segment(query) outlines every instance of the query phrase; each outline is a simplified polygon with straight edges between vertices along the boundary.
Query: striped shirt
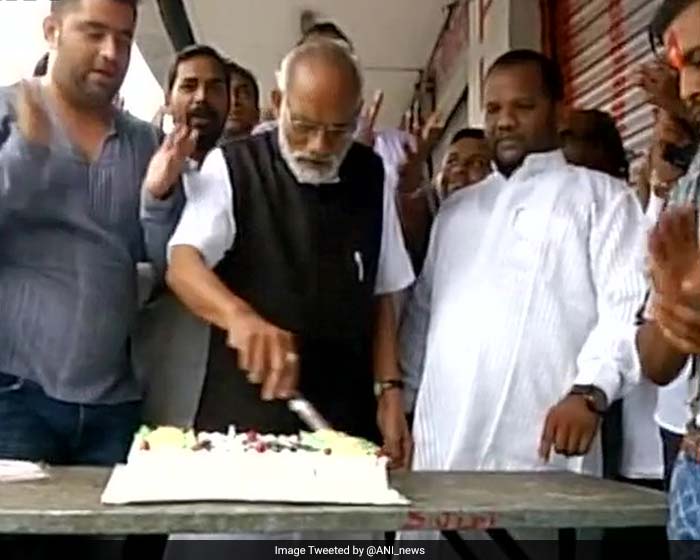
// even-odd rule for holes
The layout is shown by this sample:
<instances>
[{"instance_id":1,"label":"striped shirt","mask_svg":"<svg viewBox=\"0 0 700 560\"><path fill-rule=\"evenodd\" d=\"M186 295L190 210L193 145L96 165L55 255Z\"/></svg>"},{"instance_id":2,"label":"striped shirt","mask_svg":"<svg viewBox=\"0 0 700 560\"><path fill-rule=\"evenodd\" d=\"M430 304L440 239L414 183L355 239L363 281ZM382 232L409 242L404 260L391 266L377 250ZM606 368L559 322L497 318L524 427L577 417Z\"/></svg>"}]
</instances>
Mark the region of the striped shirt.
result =
<instances>
[{"instance_id":1,"label":"striped shirt","mask_svg":"<svg viewBox=\"0 0 700 560\"><path fill-rule=\"evenodd\" d=\"M523 165L509 179L496 172L478 184L452 195L441 207L434 228L425 267L415 289L409 312L402 326L401 346L402 364L409 380L420 379L414 425L415 449L414 467L419 470L514 470L565 469L595 473L600 467L599 445L588 456L568 459L557 455L547 465L538 458L538 447L547 412L576 384L594 384L604 390L611 401L638 380L639 362L634 341L634 316L643 300L647 285L644 274L645 218L631 188L606 175L566 164L561 152L528 155Z\"/></svg>"},{"instance_id":2,"label":"striped shirt","mask_svg":"<svg viewBox=\"0 0 700 560\"><path fill-rule=\"evenodd\" d=\"M160 271L164 267L165 245L177 219L181 196L174 195L167 201L157 201L144 193L142 206L141 183L152 155L159 142L153 127L124 113L117 113L97 161L88 162L65 137L55 116L50 113L54 134L50 148L28 143L17 128L14 106L15 95L13 87L0 89L0 267L0 315L4 320L0 333L0 371L39 384L48 396L64 401L85 404L108 404L138 400L142 393L130 367L129 340L137 308L137 262L150 259Z\"/></svg>"}]
</instances>

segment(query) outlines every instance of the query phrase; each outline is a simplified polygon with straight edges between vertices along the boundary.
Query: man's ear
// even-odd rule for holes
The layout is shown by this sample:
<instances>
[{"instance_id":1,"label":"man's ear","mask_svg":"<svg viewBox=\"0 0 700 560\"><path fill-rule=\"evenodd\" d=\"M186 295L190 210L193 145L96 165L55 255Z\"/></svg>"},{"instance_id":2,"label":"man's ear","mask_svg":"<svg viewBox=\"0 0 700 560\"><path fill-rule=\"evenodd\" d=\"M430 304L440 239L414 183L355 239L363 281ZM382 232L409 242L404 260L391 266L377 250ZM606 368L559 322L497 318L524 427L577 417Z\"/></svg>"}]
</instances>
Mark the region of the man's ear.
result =
<instances>
[{"instance_id":1,"label":"man's ear","mask_svg":"<svg viewBox=\"0 0 700 560\"><path fill-rule=\"evenodd\" d=\"M44 37L48 44L50 49L54 50L57 48L60 38L60 21L55 15L48 15L43 21L43 29Z\"/></svg>"},{"instance_id":2,"label":"man's ear","mask_svg":"<svg viewBox=\"0 0 700 560\"><path fill-rule=\"evenodd\" d=\"M271 89L270 96L272 107L276 118L279 117L282 101L282 92L277 88Z\"/></svg>"},{"instance_id":3,"label":"man's ear","mask_svg":"<svg viewBox=\"0 0 700 560\"><path fill-rule=\"evenodd\" d=\"M559 134L563 131L567 129L569 125L569 120L571 108L561 101L560 101L555 104L555 115L557 130Z\"/></svg>"}]
</instances>

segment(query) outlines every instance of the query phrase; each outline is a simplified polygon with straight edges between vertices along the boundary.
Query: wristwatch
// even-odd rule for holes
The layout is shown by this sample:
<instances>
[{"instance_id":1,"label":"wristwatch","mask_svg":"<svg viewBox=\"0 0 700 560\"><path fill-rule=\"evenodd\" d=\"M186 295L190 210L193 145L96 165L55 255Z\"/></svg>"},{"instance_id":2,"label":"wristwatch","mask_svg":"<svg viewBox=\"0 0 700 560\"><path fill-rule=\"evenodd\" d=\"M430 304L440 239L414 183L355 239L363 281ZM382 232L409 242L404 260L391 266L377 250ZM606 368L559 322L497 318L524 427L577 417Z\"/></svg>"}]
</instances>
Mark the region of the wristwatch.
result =
<instances>
[{"instance_id":1,"label":"wristwatch","mask_svg":"<svg viewBox=\"0 0 700 560\"><path fill-rule=\"evenodd\" d=\"M608 407L607 396L601 389L594 385L574 385L568 394L573 395L579 395L584 396L588 409L602 416L606 412Z\"/></svg>"},{"instance_id":2,"label":"wristwatch","mask_svg":"<svg viewBox=\"0 0 700 560\"><path fill-rule=\"evenodd\" d=\"M374 384L374 393L376 398L378 398L386 391L392 389L396 389L403 390L404 386L403 380L397 379L390 379L392 380L376 381Z\"/></svg>"}]
</instances>

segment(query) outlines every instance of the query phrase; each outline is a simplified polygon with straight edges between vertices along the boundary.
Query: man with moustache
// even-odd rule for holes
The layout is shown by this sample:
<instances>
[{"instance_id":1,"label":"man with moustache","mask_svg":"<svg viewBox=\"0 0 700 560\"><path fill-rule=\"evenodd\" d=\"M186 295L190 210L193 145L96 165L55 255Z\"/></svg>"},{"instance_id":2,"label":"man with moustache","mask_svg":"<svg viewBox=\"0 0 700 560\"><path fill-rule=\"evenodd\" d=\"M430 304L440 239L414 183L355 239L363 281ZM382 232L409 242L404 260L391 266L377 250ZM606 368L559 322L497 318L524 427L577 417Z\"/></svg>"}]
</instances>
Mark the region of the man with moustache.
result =
<instances>
[{"instance_id":1,"label":"man with moustache","mask_svg":"<svg viewBox=\"0 0 700 560\"><path fill-rule=\"evenodd\" d=\"M192 425L205 370L209 333L207 326L195 316L169 291L156 289L152 295L152 276L146 268L142 267L147 303L141 311L132 340L134 367L144 386L144 421L156 425ZM190 157L192 168L200 166L206 155L219 142L229 110L229 74L227 63L215 49L205 45L193 45L185 48L177 54L168 72L164 110L171 115L176 128L188 123L197 133L197 143ZM162 167L160 172L165 183L174 180L169 169ZM184 167L188 153L179 153L180 162L174 170ZM187 197L196 197L198 193L186 190Z\"/></svg>"},{"instance_id":2,"label":"man with moustache","mask_svg":"<svg viewBox=\"0 0 700 560\"><path fill-rule=\"evenodd\" d=\"M257 80L251 71L229 60L227 67L230 78L230 110L224 131L223 140L227 141L245 138L251 134L256 125L260 122L259 87Z\"/></svg>"},{"instance_id":3,"label":"man with moustache","mask_svg":"<svg viewBox=\"0 0 700 560\"><path fill-rule=\"evenodd\" d=\"M156 183L146 170L159 142L152 127L118 110L112 103L127 72L137 17L137 0L63 0L53 3L43 28L52 54L47 76L0 90L0 121L6 133L0 146L0 306L3 323L0 333L0 457L51 463L109 465L123 461L140 420L141 389L130 366L128 341L137 309L136 264L148 258L161 272L164 266L165 245L176 223L179 198L170 181ZM155 165L172 165L172 150L188 151L193 139L188 129L182 129L153 158Z\"/></svg>"},{"instance_id":4,"label":"man with moustache","mask_svg":"<svg viewBox=\"0 0 700 560\"><path fill-rule=\"evenodd\" d=\"M607 404L619 395L623 374L633 369L636 351L627 337L645 293L643 242L645 235L644 217L631 189L609 175L569 165L559 148L559 125L563 95L562 81L557 65L538 52L523 50L509 52L497 59L488 72L485 84L486 137L492 150L497 171L478 183L453 195L443 205L435 223L426 264L415 291L413 304L427 311L429 318L407 333L409 346L422 339L426 353L412 352L414 368L423 369L414 421L415 452L414 467L419 470L524 470L563 469L591 473L600 473L600 450L594 437Z\"/></svg>"},{"instance_id":5,"label":"man with moustache","mask_svg":"<svg viewBox=\"0 0 700 560\"><path fill-rule=\"evenodd\" d=\"M486 142L484 130L475 128L465 128L454 134L443 160L435 186L439 199L443 201L456 192L479 182L491 173L491 156L489 148Z\"/></svg>"},{"instance_id":6,"label":"man with moustache","mask_svg":"<svg viewBox=\"0 0 700 560\"><path fill-rule=\"evenodd\" d=\"M169 244L168 285L194 313L212 325L207 370L195 423L197 430L226 430L229 425L264 432L295 432L303 427L284 401L301 391L337 429L382 442L396 467L407 464L411 444L402 409L401 380L396 361L395 326L391 295L409 285L413 278L393 204L388 212L383 202L384 177L381 160L370 149L352 141L361 106L362 75L346 48L321 40L299 46L286 56L280 74L279 125L276 129L211 151L199 173L184 178L191 192L180 223Z\"/></svg>"}]
</instances>

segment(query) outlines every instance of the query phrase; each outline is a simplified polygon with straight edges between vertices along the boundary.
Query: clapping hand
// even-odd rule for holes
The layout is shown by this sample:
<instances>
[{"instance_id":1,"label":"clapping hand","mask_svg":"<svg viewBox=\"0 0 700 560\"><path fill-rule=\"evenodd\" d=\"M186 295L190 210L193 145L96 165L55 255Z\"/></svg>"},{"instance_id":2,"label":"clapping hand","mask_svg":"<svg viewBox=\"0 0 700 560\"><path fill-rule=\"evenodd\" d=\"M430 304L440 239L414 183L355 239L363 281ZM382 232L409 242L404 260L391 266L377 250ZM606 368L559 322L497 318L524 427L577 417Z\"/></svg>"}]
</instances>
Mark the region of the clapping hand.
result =
<instances>
[{"instance_id":1,"label":"clapping hand","mask_svg":"<svg viewBox=\"0 0 700 560\"><path fill-rule=\"evenodd\" d=\"M16 110L17 125L21 133L28 142L41 145L48 146L50 142L51 134L51 122L47 113L41 102L41 94L39 82L22 81L17 85Z\"/></svg>"},{"instance_id":2,"label":"clapping hand","mask_svg":"<svg viewBox=\"0 0 700 560\"><path fill-rule=\"evenodd\" d=\"M686 118L686 109L679 95L679 79L677 71L668 65L658 61L641 65L637 72L634 84L643 89L647 96L648 102L666 111L675 117L682 118Z\"/></svg>"},{"instance_id":3,"label":"clapping hand","mask_svg":"<svg viewBox=\"0 0 700 560\"><path fill-rule=\"evenodd\" d=\"M698 235L696 209L691 207L669 209L663 213L657 225L652 231L649 238L650 269L654 290L651 312L665 338L680 351L686 353L700 353L700 252L698 248Z\"/></svg>"}]
</instances>

